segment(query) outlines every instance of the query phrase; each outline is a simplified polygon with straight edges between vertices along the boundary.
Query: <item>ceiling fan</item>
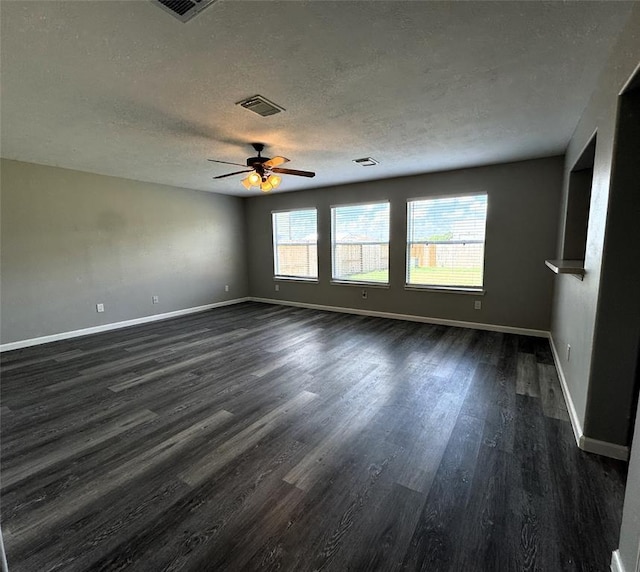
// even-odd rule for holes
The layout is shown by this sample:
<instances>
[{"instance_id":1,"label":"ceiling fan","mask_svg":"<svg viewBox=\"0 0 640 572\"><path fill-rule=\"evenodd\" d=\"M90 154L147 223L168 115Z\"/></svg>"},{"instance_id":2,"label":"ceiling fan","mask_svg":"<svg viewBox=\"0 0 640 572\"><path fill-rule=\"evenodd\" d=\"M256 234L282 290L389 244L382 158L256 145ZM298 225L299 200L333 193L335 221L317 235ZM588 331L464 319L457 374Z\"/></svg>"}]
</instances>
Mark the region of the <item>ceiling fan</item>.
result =
<instances>
[{"instance_id":1,"label":"ceiling fan","mask_svg":"<svg viewBox=\"0 0 640 572\"><path fill-rule=\"evenodd\" d=\"M261 153L264 149L264 144L260 143L253 143L251 144L257 153L257 157L249 157L246 161L246 165L231 162L212 159L207 160L218 163L249 167L249 169L234 172L214 177L214 179L220 179L244 173L251 173L241 181L244 187L248 190L253 186L259 187L262 192L269 192L278 187L281 181L280 174L293 175L307 177L311 178L315 176L314 172L282 168L278 166L290 161L283 156L277 156L273 158L262 157Z\"/></svg>"}]
</instances>

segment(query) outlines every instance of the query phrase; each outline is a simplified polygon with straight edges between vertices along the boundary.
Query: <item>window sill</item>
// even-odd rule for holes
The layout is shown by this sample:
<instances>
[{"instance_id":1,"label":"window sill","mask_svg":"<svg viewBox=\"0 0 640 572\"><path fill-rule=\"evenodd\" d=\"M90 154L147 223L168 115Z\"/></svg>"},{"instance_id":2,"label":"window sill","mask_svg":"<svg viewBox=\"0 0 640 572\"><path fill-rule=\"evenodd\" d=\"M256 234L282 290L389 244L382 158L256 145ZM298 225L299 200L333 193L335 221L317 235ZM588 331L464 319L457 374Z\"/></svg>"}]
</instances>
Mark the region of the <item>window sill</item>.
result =
<instances>
[{"instance_id":1,"label":"window sill","mask_svg":"<svg viewBox=\"0 0 640 572\"><path fill-rule=\"evenodd\" d=\"M316 278L292 277L278 276L274 276L274 282L294 282L305 283L318 284L320 281Z\"/></svg>"},{"instance_id":2,"label":"window sill","mask_svg":"<svg viewBox=\"0 0 640 572\"><path fill-rule=\"evenodd\" d=\"M370 282L345 281L335 280L331 280L330 283L331 285L350 286L360 287L388 289L389 285L388 283Z\"/></svg>"},{"instance_id":3,"label":"window sill","mask_svg":"<svg viewBox=\"0 0 640 572\"><path fill-rule=\"evenodd\" d=\"M405 290L415 291L445 293L469 295L480 296L484 296L487 291L482 288L447 287L425 286L405 284Z\"/></svg>"}]
</instances>

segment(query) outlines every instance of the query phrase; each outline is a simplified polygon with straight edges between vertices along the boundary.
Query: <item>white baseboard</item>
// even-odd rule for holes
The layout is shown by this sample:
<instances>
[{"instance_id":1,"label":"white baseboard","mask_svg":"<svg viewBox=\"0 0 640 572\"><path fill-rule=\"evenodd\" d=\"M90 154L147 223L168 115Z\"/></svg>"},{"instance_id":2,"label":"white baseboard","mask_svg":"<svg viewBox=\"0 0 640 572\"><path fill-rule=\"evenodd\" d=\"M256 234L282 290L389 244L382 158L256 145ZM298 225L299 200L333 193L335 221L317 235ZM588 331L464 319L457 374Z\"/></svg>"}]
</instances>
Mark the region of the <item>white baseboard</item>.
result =
<instances>
[{"instance_id":1,"label":"white baseboard","mask_svg":"<svg viewBox=\"0 0 640 572\"><path fill-rule=\"evenodd\" d=\"M558 373L562 390L569 415L570 420L576 441L576 444L580 447L581 440L583 437L583 431L581 422L578 415L570 393L555 343L552 334L549 338L556 369Z\"/></svg>"},{"instance_id":2,"label":"white baseboard","mask_svg":"<svg viewBox=\"0 0 640 572\"><path fill-rule=\"evenodd\" d=\"M47 343L55 341L64 340L127 327L171 318L205 311L214 308L236 304L249 301L249 298L241 298L194 307L118 322L70 331L29 339L12 342L0 345L0 352L8 351Z\"/></svg>"},{"instance_id":3,"label":"white baseboard","mask_svg":"<svg viewBox=\"0 0 640 572\"><path fill-rule=\"evenodd\" d=\"M611 565L610 567L612 572L626 572L626 571L621 559L619 550L615 550L612 554Z\"/></svg>"},{"instance_id":4,"label":"white baseboard","mask_svg":"<svg viewBox=\"0 0 640 572\"><path fill-rule=\"evenodd\" d=\"M403 314L384 312L362 309L330 306L266 298L250 297L250 301L279 305L291 306L326 311L392 319L458 327L517 334L546 338L550 337L548 331L515 327L503 325L488 324L476 322L470 322Z\"/></svg>"},{"instance_id":5,"label":"white baseboard","mask_svg":"<svg viewBox=\"0 0 640 572\"><path fill-rule=\"evenodd\" d=\"M553 338L550 334L549 338L555 365L558 372L562 390L567 407L571 424L576 442L579 448L588 452L626 461L629 457L629 447L616 444L595 439L584 435L583 428L571 396L563 369L560 361L558 352Z\"/></svg>"}]
</instances>

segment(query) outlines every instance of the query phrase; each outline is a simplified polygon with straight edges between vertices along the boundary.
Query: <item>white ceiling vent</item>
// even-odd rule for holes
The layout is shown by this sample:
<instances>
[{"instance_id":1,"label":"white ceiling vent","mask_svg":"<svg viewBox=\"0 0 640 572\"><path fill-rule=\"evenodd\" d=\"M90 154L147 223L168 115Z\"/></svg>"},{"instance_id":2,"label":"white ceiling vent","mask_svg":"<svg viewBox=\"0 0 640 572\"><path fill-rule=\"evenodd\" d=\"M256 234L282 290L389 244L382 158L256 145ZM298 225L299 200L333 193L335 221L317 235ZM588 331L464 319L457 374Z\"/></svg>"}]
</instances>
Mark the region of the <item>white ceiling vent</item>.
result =
<instances>
[{"instance_id":1,"label":"white ceiling vent","mask_svg":"<svg viewBox=\"0 0 640 572\"><path fill-rule=\"evenodd\" d=\"M150 0L155 4L159 6L165 11L171 14L182 22L187 22L207 7L218 0Z\"/></svg>"},{"instance_id":2,"label":"white ceiling vent","mask_svg":"<svg viewBox=\"0 0 640 572\"><path fill-rule=\"evenodd\" d=\"M237 104L264 117L276 114L286 109L268 100L260 95L256 95L241 101L237 102Z\"/></svg>"}]
</instances>

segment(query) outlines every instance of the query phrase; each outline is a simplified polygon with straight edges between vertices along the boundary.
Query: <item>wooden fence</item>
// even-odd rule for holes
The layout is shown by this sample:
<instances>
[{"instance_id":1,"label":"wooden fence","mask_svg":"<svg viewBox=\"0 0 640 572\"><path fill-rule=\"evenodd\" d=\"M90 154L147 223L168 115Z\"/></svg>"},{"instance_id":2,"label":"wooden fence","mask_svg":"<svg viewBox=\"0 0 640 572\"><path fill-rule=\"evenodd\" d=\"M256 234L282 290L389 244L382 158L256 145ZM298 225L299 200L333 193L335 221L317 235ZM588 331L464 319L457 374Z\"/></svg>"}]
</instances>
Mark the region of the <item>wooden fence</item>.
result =
<instances>
[{"instance_id":1,"label":"wooden fence","mask_svg":"<svg viewBox=\"0 0 640 572\"><path fill-rule=\"evenodd\" d=\"M464 268L475 267L482 263L484 252L484 243L480 241L470 242L411 244L409 262L412 267L435 267ZM334 277L343 278L353 275L388 269L389 251L387 243L336 243L335 247L334 266ZM280 276L318 277L317 244L301 243L279 244L277 253Z\"/></svg>"},{"instance_id":2,"label":"wooden fence","mask_svg":"<svg viewBox=\"0 0 640 572\"><path fill-rule=\"evenodd\" d=\"M466 242L458 241L460 242L417 244L412 244L410 250L410 257L409 262L412 267L436 267L459 268L469 268L481 265L484 257L484 241L470 241Z\"/></svg>"},{"instance_id":3,"label":"wooden fence","mask_svg":"<svg viewBox=\"0 0 640 572\"><path fill-rule=\"evenodd\" d=\"M279 244L277 253L278 259L279 275L284 276L313 277L318 277L317 256L317 248L316 244L303 243Z\"/></svg>"}]
</instances>

